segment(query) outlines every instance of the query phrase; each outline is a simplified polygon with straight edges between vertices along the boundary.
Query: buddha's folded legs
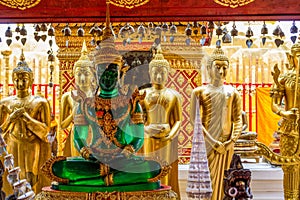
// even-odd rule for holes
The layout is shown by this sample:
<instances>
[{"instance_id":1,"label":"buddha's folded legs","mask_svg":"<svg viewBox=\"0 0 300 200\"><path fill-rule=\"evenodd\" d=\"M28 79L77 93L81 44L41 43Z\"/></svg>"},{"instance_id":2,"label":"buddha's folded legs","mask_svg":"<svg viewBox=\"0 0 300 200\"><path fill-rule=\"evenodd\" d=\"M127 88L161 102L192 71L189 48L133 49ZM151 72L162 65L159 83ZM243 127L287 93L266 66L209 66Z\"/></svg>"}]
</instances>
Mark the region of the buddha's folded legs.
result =
<instances>
[{"instance_id":1,"label":"buddha's folded legs","mask_svg":"<svg viewBox=\"0 0 300 200\"><path fill-rule=\"evenodd\" d=\"M57 161L52 165L52 171L54 175L62 179L67 179L69 185L83 185L100 186L117 185L137 183L143 183L148 182L148 179L151 179L159 175L161 171L161 166L158 162L151 160L144 160L140 158L129 159L125 158L121 158L115 159L105 164L86 160L79 158L68 158L67 160L63 160ZM107 165L106 173L103 173L103 169Z\"/></svg>"}]
</instances>

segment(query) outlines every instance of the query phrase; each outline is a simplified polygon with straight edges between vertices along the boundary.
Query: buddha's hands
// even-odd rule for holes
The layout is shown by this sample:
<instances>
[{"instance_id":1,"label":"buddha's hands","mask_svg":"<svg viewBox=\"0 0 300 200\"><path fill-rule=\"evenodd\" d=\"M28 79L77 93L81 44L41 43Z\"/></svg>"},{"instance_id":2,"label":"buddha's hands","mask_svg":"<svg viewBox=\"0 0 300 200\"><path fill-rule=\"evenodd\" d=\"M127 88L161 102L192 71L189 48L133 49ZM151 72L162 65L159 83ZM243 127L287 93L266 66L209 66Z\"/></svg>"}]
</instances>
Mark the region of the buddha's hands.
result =
<instances>
[{"instance_id":1,"label":"buddha's hands","mask_svg":"<svg viewBox=\"0 0 300 200\"><path fill-rule=\"evenodd\" d=\"M91 149L87 147L84 147L80 149L80 153L83 158L87 160L89 160L91 155Z\"/></svg>"},{"instance_id":2,"label":"buddha's hands","mask_svg":"<svg viewBox=\"0 0 300 200\"><path fill-rule=\"evenodd\" d=\"M280 116L281 116L287 119L292 121L296 121L296 120L299 116L299 110L296 108L292 108L292 109L285 111L283 110L279 111Z\"/></svg>"},{"instance_id":3,"label":"buddha's hands","mask_svg":"<svg viewBox=\"0 0 300 200\"><path fill-rule=\"evenodd\" d=\"M166 138L164 137L168 136L169 132L170 132L170 128L169 124L151 124L147 126L145 126L145 133L148 134L149 137L160 138Z\"/></svg>"},{"instance_id":4,"label":"buddha's hands","mask_svg":"<svg viewBox=\"0 0 300 200\"><path fill-rule=\"evenodd\" d=\"M226 150L225 145L221 142L219 141L218 140L214 146L214 148L218 153L223 154L227 151Z\"/></svg>"},{"instance_id":5,"label":"buddha's hands","mask_svg":"<svg viewBox=\"0 0 300 200\"><path fill-rule=\"evenodd\" d=\"M122 153L126 158L127 158L131 157L135 152L135 150L133 146L131 145L127 145L123 148Z\"/></svg>"},{"instance_id":6,"label":"buddha's hands","mask_svg":"<svg viewBox=\"0 0 300 200\"><path fill-rule=\"evenodd\" d=\"M14 122L19 119L21 118L19 117L22 117L25 112L25 110L22 106L22 108L14 110L10 115L9 117L10 121L10 122Z\"/></svg>"},{"instance_id":7,"label":"buddha's hands","mask_svg":"<svg viewBox=\"0 0 300 200\"><path fill-rule=\"evenodd\" d=\"M285 133L286 133L291 136L295 137L299 137L299 133L298 129L299 123L297 126L297 121L299 118L299 110L296 108L292 108L292 109L285 111L280 111L280 115L286 119L287 121L288 122L284 124Z\"/></svg>"},{"instance_id":8,"label":"buddha's hands","mask_svg":"<svg viewBox=\"0 0 300 200\"><path fill-rule=\"evenodd\" d=\"M225 146L226 151L227 151L234 148L234 141L231 139L223 143L224 147Z\"/></svg>"}]
</instances>

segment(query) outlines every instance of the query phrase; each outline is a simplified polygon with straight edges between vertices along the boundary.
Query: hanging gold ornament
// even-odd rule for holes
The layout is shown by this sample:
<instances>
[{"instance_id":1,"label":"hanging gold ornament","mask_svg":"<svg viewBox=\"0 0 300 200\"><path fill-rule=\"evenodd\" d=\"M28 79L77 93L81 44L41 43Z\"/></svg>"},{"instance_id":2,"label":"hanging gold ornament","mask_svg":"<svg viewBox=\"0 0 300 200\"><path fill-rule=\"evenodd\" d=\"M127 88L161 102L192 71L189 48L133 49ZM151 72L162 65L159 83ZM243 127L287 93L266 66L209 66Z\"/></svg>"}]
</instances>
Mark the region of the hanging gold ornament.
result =
<instances>
[{"instance_id":1,"label":"hanging gold ornament","mask_svg":"<svg viewBox=\"0 0 300 200\"><path fill-rule=\"evenodd\" d=\"M107 2L119 7L122 7L130 9L143 5L149 2L149 0L107 0Z\"/></svg>"},{"instance_id":2,"label":"hanging gold ornament","mask_svg":"<svg viewBox=\"0 0 300 200\"><path fill-rule=\"evenodd\" d=\"M223 6L228 6L232 8L235 8L239 6L243 6L248 4L254 1L255 0L215 0L213 1Z\"/></svg>"},{"instance_id":3,"label":"hanging gold ornament","mask_svg":"<svg viewBox=\"0 0 300 200\"><path fill-rule=\"evenodd\" d=\"M36 6L41 0L20 0L22 1L18 0L0 0L0 4L1 4L8 7L12 8L16 8L22 10Z\"/></svg>"}]
</instances>

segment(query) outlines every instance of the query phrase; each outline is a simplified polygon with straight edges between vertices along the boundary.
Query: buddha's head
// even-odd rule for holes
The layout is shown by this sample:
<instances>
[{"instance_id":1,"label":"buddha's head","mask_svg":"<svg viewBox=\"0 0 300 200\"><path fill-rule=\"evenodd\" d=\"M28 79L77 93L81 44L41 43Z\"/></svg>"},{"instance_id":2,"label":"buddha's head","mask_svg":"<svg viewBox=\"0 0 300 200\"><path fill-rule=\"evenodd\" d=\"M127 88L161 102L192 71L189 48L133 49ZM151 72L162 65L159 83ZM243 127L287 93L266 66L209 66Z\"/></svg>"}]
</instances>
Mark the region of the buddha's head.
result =
<instances>
[{"instance_id":1,"label":"buddha's head","mask_svg":"<svg viewBox=\"0 0 300 200\"><path fill-rule=\"evenodd\" d=\"M82 48L81 55L78 61L75 62L73 70L76 85L82 90L92 89L92 91L95 87L95 68L92 61L91 62L88 56L88 53L85 41L84 40Z\"/></svg>"},{"instance_id":2,"label":"buddha's head","mask_svg":"<svg viewBox=\"0 0 300 200\"><path fill-rule=\"evenodd\" d=\"M228 68L229 66L229 60L227 56L225 56L224 51L220 48L216 48L213 52L209 59L207 63L207 68L208 74L210 78L212 83L218 81L216 82L224 81L226 77Z\"/></svg>"},{"instance_id":3,"label":"buddha's head","mask_svg":"<svg viewBox=\"0 0 300 200\"><path fill-rule=\"evenodd\" d=\"M124 76L129 67L123 65L122 57L119 53L115 46L114 39L114 35L111 27L109 18L109 14L107 13L106 23L106 27L104 28L103 33L102 40L100 44L100 49L96 51L95 56L95 64L96 66L98 83L102 91L111 91L117 88L118 84L121 79L121 75Z\"/></svg>"},{"instance_id":4,"label":"buddha's head","mask_svg":"<svg viewBox=\"0 0 300 200\"><path fill-rule=\"evenodd\" d=\"M150 77L152 84L157 85L165 85L167 81L170 67L169 63L164 57L162 53L160 46L158 46L157 51L154 57L149 64L149 71Z\"/></svg>"},{"instance_id":5,"label":"buddha's head","mask_svg":"<svg viewBox=\"0 0 300 200\"><path fill-rule=\"evenodd\" d=\"M20 55L20 60L17 65L18 66L14 68L12 72L12 79L15 87L17 91L28 91L29 87L30 89L32 85L34 80L33 77L33 73L31 69L32 68L29 68L27 63L26 63L24 54L22 49L21 57Z\"/></svg>"},{"instance_id":6,"label":"buddha's head","mask_svg":"<svg viewBox=\"0 0 300 200\"><path fill-rule=\"evenodd\" d=\"M113 37L103 37L106 39L101 41L100 46L100 50L98 50L95 54L95 62L97 73L97 77L98 83L101 89L101 90L110 91L116 88L120 76L120 72L122 64L122 57L116 49ZM108 29L110 28L105 28Z\"/></svg>"},{"instance_id":7,"label":"buddha's head","mask_svg":"<svg viewBox=\"0 0 300 200\"><path fill-rule=\"evenodd\" d=\"M300 54L300 44L299 42L292 45L291 50L290 52L286 53L289 63L288 69L290 70L294 68L299 64Z\"/></svg>"},{"instance_id":8,"label":"buddha's head","mask_svg":"<svg viewBox=\"0 0 300 200\"><path fill-rule=\"evenodd\" d=\"M300 56L300 44L299 43L295 43L297 44L292 45L291 50L291 54L294 56Z\"/></svg>"}]
</instances>

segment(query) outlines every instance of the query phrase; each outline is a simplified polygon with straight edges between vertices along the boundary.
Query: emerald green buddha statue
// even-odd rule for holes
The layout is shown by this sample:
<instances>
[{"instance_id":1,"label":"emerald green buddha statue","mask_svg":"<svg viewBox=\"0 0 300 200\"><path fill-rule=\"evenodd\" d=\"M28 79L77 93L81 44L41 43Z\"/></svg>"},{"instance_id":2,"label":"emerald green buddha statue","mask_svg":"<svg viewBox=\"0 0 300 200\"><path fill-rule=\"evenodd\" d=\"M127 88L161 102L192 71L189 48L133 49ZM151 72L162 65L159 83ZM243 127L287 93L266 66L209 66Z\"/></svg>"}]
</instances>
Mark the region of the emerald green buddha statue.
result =
<instances>
[{"instance_id":1,"label":"emerald green buddha statue","mask_svg":"<svg viewBox=\"0 0 300 200\"><path fill-rule=\"evenodd\" d=\"M111 31L107 22L100 50L96 50L94 57L94 61L97 73L98 85L99 92L95 92L95 97L86 97L84 92L78 90L77 95L73 95L73 99L78 102L74 119L74 143L76 148L80 153L81 157L54 157L47 161L43 167L43 172L53 181L58 182L51 187L60 190L89 192L100 191L127 191L150 190L160 188L160 184L159 179L167 174L169 170L169 166L157 160L138 156L135 153L142 147L144 140L144 125L142 109L139 103L146 95L140 95L138 89L130 96L121 93L119 85L120 76L125 74L127 68L122 67L122 59L115 47L114 40L111 36Z\"/></svg>"}]
</instances>

